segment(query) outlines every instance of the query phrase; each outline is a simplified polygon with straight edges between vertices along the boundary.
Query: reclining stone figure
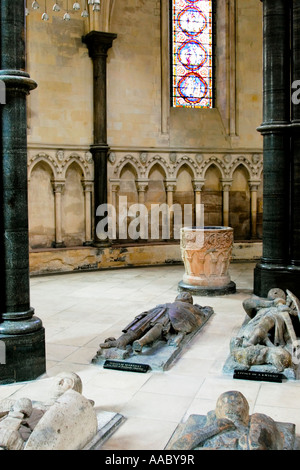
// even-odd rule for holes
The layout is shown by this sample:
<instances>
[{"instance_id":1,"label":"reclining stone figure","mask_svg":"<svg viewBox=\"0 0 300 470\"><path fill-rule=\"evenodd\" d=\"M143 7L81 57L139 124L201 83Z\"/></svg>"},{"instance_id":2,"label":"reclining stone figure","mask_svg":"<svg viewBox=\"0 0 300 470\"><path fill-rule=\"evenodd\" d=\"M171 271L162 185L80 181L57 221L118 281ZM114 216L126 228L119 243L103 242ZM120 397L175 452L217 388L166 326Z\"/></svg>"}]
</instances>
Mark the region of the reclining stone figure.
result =
<instances>
[{"instance_id":1,"label":"reclining stone figure","mask_svg":"<svg viewBox=\"0 0 300 470\"><path fill-rule=\"evenodd\" d=\"M98 429L97 416L93 407L93 403L82 395L82 383L80 377L74 373L65 372L58 375L51 380L51 396L49 400L44 402L34 402L27 398L14 399L10 398L0 402L0 450L81 450L96 434Z\"/></svg>"},{"instance_id":2,"label":"reclining stone figure","mask_svg":"<svg viewBox=\"0 0 300 470\"><path fill-rule=\"evenodd\" d=\"M135 317L133 321L122 330L122 334L118 339L109 337L101 344L97 355L105 354L105 351L110 348L116 348L120 350L126 350L129 346L137 353L141 353L144 346L148 345L160 339L164 340L172 345L179 345L184 337L201 326L208 315L212 313L212 307L202 307L193 303L193 298L189 292L183 292L178 295L173 303L168 303L160 305Z\"/></svg>"},{"instance_id":3,"label":"reclining stone figure","mask_svg":"<svg viewBox=\"0 0 300 470\"><path fill-rule=\"evenodd\" d=\"M253 296L243 302L243 307L247 314L247 318L240 330L237 336L232 339L230 347L232 357L238 363L248 368L254 365L271 364L280 372L292 365L292 357L295 352L298 342L296 331L300 325L299 320L300 304L298 299L288 290L286 295L283 290L276 288L270 290L266 299Z\"/></svg>"},{"instance_id":4,"label":"reclining stone figure","mask_svg":"<svg viewBox=\"0 0 300 470\"><path fill-rule=\"evenodd\" d=\"M173 443L170 447L171 450L199 450L203 449L220 450L285 450L286 442L291 443L294 437L295 425L282 426L267 415L260 413L249 415L249 406L247 400L241 392L237 391L229 391L220 395L217 401L215 410L209 412L202 426L199 426L199 421L197 421L197 415L192 415L189 427L184 428L179 438L175 439Z\"/></svg>"}]
</instances>

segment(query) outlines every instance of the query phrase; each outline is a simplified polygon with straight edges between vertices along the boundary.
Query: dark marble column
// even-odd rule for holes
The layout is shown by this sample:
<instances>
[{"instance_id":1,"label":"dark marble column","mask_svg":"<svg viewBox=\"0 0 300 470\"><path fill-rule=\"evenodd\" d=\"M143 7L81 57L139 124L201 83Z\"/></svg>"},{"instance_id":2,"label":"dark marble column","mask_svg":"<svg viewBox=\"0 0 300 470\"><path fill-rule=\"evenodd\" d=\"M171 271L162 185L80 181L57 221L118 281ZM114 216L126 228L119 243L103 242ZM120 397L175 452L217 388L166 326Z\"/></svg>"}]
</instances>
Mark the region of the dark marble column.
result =
<instances>
[{"instance_id":1,"label":"dark marble column","mask_svg":"<svg viewBox=\"0 0 300 470\"><path fill-rule=\"evenodd\" d=\"M292 119L291 129L292 127L291 166L291 265L293 266L293 270L300 269L300 107L299 92L298 94L298 100L292 99L292 111L291 115ZM300 79L300 0L293 0L292 23L292 40L293 52L292 57L293 61L292 66L292 84L298 82L297 88L299 89Z\"/></svg>"},{"instance_id":2,"label":"dark marble column","mask_svg":"<svg viewBox=\"0 0 300 470\"><path fill-rule=\"evenodd\" d=\"M297 139L293 140L293 135L291 121L291 72L293 68L293 43L292 39L293 21L293 0L263 0L263 54L264 58L263 73L263 122L259 129L264 139L264 184L263 207L263 255L261 261L256 265L254 276L254 293L261 296L266 296L269 289L276 287L293 291L296 295L300 296L300 270L291 262L292 251L299 250L299 243L298 218L293 216L294 211L298 210L295 205L297 197L294 188L295 178L293 174L293 153L291 149L294 147L294 168L297 168L297 150L299 146Z\"/></svg>"},{"instance_id":3,"label":"dark marble column","mask_svg":"<svg viewBox=\"0 0 300 470\"><path fill-rule=\"evenodd\" d=\"M90 149L93 156L94 164L94 200L95 212L100 205L107 203L107 161L109 149L107 142L107 51L112 47L113 41L117 36L116 34L96 31L92 31L83 37L83 42L87 45L90 56L93 62L93 74L94 106L94 142ZM98 221L95 214L95 224L94 245L98 245L102 246L109 243L109 240L99 240L96 230Z\"/></svg>"},{"instance_id":4,"label":"dark marble column","mask_svg":"<svg viewBox=\"0 0 300 470\"><path fill-rule=\"evenodd\" d=\"M27 132L26 95L35 88L36 84L25 71L25 13L23 0L1 0L0 9L0 43L1 47L0 66L0 79L6 86L6 104L0 106L1 118L1 166L0 197L1 211L0 222L1 226L0 253L1 290L0 297L0 340L5 352L5 357L0 358L0 383L15 382L33 380L45 372L45 333L40 319L34 316L34 311L30 304L29 258L28 229L27 174Z\"/></svg>"}]
</instances>

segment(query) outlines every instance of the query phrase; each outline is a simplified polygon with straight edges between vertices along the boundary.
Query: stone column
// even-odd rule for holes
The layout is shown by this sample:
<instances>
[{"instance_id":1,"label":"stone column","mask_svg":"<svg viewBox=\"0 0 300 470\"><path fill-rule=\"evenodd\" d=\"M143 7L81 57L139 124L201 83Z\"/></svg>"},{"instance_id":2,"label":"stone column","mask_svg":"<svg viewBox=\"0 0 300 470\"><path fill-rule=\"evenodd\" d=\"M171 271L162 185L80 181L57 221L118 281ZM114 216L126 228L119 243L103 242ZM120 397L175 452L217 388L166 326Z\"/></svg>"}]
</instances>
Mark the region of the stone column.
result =
<instances>
[{"instance_id":1,"label":"stone column","mask_svg":"<svg viewBox=\"0 0 300 470\"><path fill-rule=\"evenodd\" d=\"M138 199L138 203L140 204L144 204L145 202L145 193L148 186L148 181L142 181L138 180L137 183Z\"/></svg>"},{"instance_id":2,"label":"stone column","mask_svg":"<svg viewBox=\"0 0 300 470\"><path fill-rule=\"evenodd\" d=\"M174 191L176 187L176 180L166 180L166 192L167 204L169 208L170 212L169 211L170 217L170 221L169 219L170 227L170 239L174 239L175 230L174 223L174 216L173 199Z\"/></svg>"},{"instance_id":3,"label":"stone column","mask_svg":"<svg viewBox=\"0 0 300 470\"><path fill-rule=\"evenodd\" d=\"M34 310L30 305L29 251L28 230L27 162L27 130L26 95L35 88L36 84L25 71L25 19L24 0L1 0L0 9L0 79L6 86L6 104L1 105L1 138L0 142L1 150L1 211L0 270L1 274L0 317L0 340L2 347L5 351L5 358L1 358L0 365L0 383L26 381L35 379L45 372L45 333L41 320L34 316Z\"/></svg>"},{"instance_id":4,"label":"stone column","mask_svg":"<svg viewBox=\"0 0 300 470\"><path fill-rule=\"evenodd\" d=\"M292 177L292 161L291 148L293 148L294 162L294 169L297 170L298 139L291 139L292 134L291 117L291 93L290 72L299 69L299 59L296 53L295 46L297 40L299 24L292 20L293 6L296 19L299 12L299 2L288 0L263 0L263 13L264 19L263 34L264 38L263 45L264 64L263 69L263 123L258 129L264 137L264 148L263 245L263 255L261 261L256 265L254 276L254 294L265 297L270 288L279 287L285 290L290 289L296 295L300 296L300 272L296 265L296 259L291 264L291 255L293 251L293 259L298 257L299 244L298 217L292 214L299 209L295 204L298 198L297 193L299 187L295 178L299 181L299 173ZM293 23L294 27L293 42L291 42Z\"/></svg>"},{"instance_id":5,"label":"stone column","mask_svg":"<svg viewBox=\"0 0 300 470\"><path fill-rule=\"evenodd\" d=\"M110 182L111 194L111 203L112 207L111 211L112 235L112 241L117 240L118 238L117 234L119 233L118 220L117 210L119 210L119 205L117 199L117 195L120 188L120 180L112 180L111 178Z\"/></svg>"},{"instance_id":6,"label":"stone column","mask_svg":"<svg viewBox=\"0 0 300 470\"><path fill-rule=\"evenodd\" d=\"M54 183L53 181L53 187L55 203L55 240L52 244L53 249L54 248L60 248L65 247L65 245L62 238L62 208L61 203L62 205L61 198L63 189L65 185L64 182L59 182L55 181Z\"/></svg>"},{"instance_id":7,"label":"stone column","mask_svg":"<svg viewBox=\"0 0 300 470\"><path fill-rule=\"evenodd\" d=\"M140 240L148 241L148 228L149 226L148 211L145 205L145 195L148 185L148 180L137 180L136 185L137 183L138 199L138 204L140 204L140 210L139 214L140 220L140 235L139 240L142 241Z\"/></svg>"},{"instance_id":8,"label":"stone column","mask_svg":"<svg viewBox=\"0 0 300 470\"><path fill-rule=\"evenodd\" d=\"M294 268L294 270L300 269L300 219L299 215L300 199L300 102L293 100L292 101L292 140L291 185L291 204L292 208L291 213L291 264ZM293 10L292 14L293 22L293 28L292 32L293 42L293 52L292 83L297 82L297 87L299 90L300 76L300 0L293 0Z\"/></svg>"},{"instance_id":9,"label":"stone column","mask_svg":"<svg viewBox=\"0 0 300 470\"><path fill-rule=\"evenodd\" d=\"M257 194L258 188L260 184L260 181L249 181L249 185L251 194L251 238L256 240L257 236Z\"/></svg>"},{"instance_id":10,"label":"stone column","mask_svg":"<svg viewBox=\"0 0 300 470\"><path fill-rule=\"evenodd\" d=\"M114 207L116 211L118 206L117 201L117 194L119 190L120 186L120 181L118 180L115 182L114 183L111 179L111 202L113 207Z\"/></svg>"},{"instance_id":11,"label":"stone column","mask_svg":"<svg viewBox=\"0 0 300 470\"><path fill-rule=\"evenodd\" d=\"M221 183L222 183L223 197L223 226L228 228L229 224L229 213L230 209L229 204L229 194L232 183L232 180L222 180Z\"/></svg>"},{"instance_id":12,"label":"stone column","mask_svg":"<svg viewBox=\"0 0 300 470\"><path fill-rule=\"evenodd\" d=\"M92 210L92 200L93 182L85 181L83 181L83 185L85 201L85 239L84 246L91 246L92 244L92 222L91 218Z\"/></svg>"},{"instance_id":13,"label":"stone column","mask_svg":"<svg viewBox=\"0 0 300 470\"><path fill-rule=\"evenodd\" d=\"M196 227L200 227L204 226L204 221L202 216L201 203L201 192L203 187L205 183L205 180L197 181L199 180L194 180L194 185L195 205L195 225Z\"/></svg>"},{"instance_id":14,"label":"stone column","mask_svg":"<svg viewBox=\"0 0 300 470\"><path fill-rule=\"evenodd\" d=\"M173 205L173 197L174 191L176 187L176 180L172 181L168 180L166 180L166 193L167 203L170 209Z\"/></svg>"},{"instance_id":15,"label":"stone column","mask_svg":"<svg viewBox=\"0 0 300 470\"><path fill-rule=\"evenodd\" d=\"M93 64L94 116L94 142L90 149L93 156L94 164L94 185L95 213L100 205L107 203L107 161L109 150L107 142L107 96L106 69L107 53L117 35L112 33L96 31L92 31L83 37L83 42L87 45ZM109 240L99 240L95 230L94 239L94 245L102 245L109 244ZM98 221L95 221L96 228Z\"/></svg>"}]
</instances>

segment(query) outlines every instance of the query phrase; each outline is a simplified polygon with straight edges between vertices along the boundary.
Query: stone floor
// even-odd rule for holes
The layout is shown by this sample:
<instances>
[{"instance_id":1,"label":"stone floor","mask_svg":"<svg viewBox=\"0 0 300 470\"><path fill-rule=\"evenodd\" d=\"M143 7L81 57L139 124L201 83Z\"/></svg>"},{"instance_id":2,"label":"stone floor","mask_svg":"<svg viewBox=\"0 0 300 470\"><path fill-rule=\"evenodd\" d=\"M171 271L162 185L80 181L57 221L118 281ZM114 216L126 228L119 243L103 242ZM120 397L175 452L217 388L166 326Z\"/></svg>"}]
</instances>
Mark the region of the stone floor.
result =
<instances>
[{"instance_id":1,"label":"stone floor","mask_svg":"<svg viewBox=\"0 0 300 470\"><path fill-rule=\"evenodd\" d=\"M296 423L296 434L300 434L300 381L277 383L238 380L223 374L222 367L228 356L230 339L240 327L245 315L242 308L242 301L252 293L254 263L237 263L231 265L231 279L237 283L237 294L221 297L193 297L196 304L213 306L215 312L185 352L168 371L141 373L107 370L91 363L100 342L109 336L119 336L123 327L137 314L160 303L173 301L177 294L177 285L183 274L183 266L155 267L79 273L33 277L31 281L31 305L42 320L46 330L47 370L45 377L52 377L61 371L68 370L78 373L83 380L83 395L95 401L96 409L121 413L127 419L103 446L102 450L163 450L179 422L187 419L191 413L204 414L213 409L219 395L226 390L239 390L245 395L250 405L250 412L263 412L277 421ZM43 379L33 382L0 386L0 398L26 396L33 399L41 399L43 394Z\"/></svg>"}]
</instances>

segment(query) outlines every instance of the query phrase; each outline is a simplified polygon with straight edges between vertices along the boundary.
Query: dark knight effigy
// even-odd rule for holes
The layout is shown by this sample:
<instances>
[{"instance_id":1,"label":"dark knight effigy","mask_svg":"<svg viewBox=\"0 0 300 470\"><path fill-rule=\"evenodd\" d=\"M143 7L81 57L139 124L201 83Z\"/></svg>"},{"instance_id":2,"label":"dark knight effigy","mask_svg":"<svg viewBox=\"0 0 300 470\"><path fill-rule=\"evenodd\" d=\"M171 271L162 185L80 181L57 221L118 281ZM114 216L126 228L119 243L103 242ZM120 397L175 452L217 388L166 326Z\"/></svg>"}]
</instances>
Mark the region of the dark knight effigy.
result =
<instances>
[{"instance_id":1,"label":"dark knight effigy","mask_svg":"<svg viewBox=\"0 0 300 470\"><path fill-rule=\"evenodd\" d=\"M140 364L147 365L152 369L165 370L175 358L179 355L190 340L197 334L213 313L212 307L202 307L193 303L193 298L191 294L187 292L183 292L177 296L174 302L159 305L154 308L140 314L128 325L122 331L122 335L118 338L108 338L101 344L97 353L92 362L98 364L102 364L109 359L110 365L116 360L117 369L126 370L125 366L130 364L133 371L132 364Z\"/></svg>"}]
</instances>

